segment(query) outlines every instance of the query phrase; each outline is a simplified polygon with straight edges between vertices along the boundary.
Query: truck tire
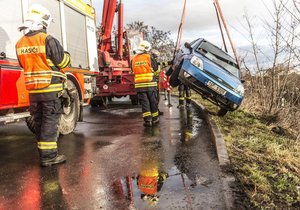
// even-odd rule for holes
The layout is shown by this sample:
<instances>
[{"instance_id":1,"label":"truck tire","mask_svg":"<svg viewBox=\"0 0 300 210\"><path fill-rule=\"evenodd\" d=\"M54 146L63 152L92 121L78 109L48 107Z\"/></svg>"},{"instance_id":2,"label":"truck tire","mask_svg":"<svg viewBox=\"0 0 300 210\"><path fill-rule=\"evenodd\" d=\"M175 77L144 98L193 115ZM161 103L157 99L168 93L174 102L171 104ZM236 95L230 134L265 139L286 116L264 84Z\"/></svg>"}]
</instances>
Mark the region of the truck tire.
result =
<instances>
[{"instance_id":1,"label":"truck tire","mask_svg":"<svg viewBox=\"0 0 300 210\"><path fill-rule=\"evenodd\" d=\"M28 117L25 119L27 126L32 133L35 133L35 125L34 118L35 117L31 116L29 117Z\"/></svg>"},{"instance_id":2,"label":"truck tire","mask_svg":"<svg viewBox=\"0 0 300 210\"><path fill-rule=\"evenodd\" d=\"M67 82L67 88L70 95L71 101L71 105L68 107L63 107L64 111L59 121L59 123L58 130L60 134L65 135L66 135L74 131L75 128L79 117L80 111L80 103L79 94L77 89L75 85L72 81L68 79Z\"/></svg>"},{"instance_id":3,"label":"truck tire","mask_svg":"<svg viewBox=\"0 0 300 210\"><path fill-rule=\"evenodd\" d=\"M108 101L108 102L112 102L113 100L113 96L109 96L107 97Z\"/></svg>"},{"instance_id":4,"label":"truck tire","mask_svg":"<svg viewBox=\"0 0 300 210\"><path fill-rule=\"evenodd\" d=\"M90 102L91 107L100 107L107 103L107 97L105 96L96 96L92 98Z\"/></svg>"},{"instance_id":5,"label":"truck tire","mask_svg":"<svg viewBox=\"0 0 300 210\"><path fill-rule=\"evenodd\" d=\"M64 112L61 116L60 120L59 121L58 130L61 135L66 135L74 131L75 128L79 117L80 109L80 105L79 94L77 89L74 83L70 80L67 80L67 85L69 92L72 96L71 103L70 107L66 108L64 106ZM35 126L34 118L35 117L31 116L25 119L27 126L32 133L35 133Z\"/></svg>"},{"instance_id":6,"label":"truck tire","mask_svg":"<svg viewBox=\"0 0 300 210\"><path fill-rule=\"evenodd\" d=\"M222 117L226 115L228 111L228 110L224 108L220 108L220 109L217 114L217 115Z\"/></svg>"}]
</instances>

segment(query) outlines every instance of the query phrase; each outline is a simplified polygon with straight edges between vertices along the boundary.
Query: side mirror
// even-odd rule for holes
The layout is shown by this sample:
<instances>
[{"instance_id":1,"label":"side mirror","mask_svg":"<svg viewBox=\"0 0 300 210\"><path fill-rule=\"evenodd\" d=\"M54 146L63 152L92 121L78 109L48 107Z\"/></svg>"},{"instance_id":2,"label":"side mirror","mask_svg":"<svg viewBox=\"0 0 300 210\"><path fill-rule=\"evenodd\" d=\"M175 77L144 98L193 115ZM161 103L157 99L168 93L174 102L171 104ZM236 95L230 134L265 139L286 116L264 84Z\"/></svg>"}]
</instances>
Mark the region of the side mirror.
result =
<instances>
[{"instance_id":1,"label":"side mirror","mask_svg":"<svg viewBox=\"0 0 300 210\"><path fill-rule=\"evenodd\" d=\"M190 50L190 53L192 53L192 48L190 44L191 43L185 42L184 44L184 48L185 47Z\"/></svg>"},{"instance_id":2,"label":"side mirror","mask_svg":"<svg viewBox=\"0 0 300 210\"><path fill-rule=\"evenodd\" d=\"M185 42L184 45L186 48L191 49L192 49L191 45L189 44L191 43Z\"/></svg>"}]
</instances>

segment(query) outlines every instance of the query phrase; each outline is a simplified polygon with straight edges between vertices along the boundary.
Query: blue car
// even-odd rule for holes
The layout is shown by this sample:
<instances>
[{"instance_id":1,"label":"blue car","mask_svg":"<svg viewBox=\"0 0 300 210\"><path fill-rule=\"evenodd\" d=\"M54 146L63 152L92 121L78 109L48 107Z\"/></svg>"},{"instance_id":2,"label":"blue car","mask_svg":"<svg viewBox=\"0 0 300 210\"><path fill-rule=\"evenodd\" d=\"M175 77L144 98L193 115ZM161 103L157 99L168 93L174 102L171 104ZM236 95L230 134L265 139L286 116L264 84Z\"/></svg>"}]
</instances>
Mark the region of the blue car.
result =
<instances>
[{"instance_id":1,"label":"blue car","mask_svg":"<svg viewBox=\"0 0 300 210\"><path fill-rule=\"evenodd\" d=\"M190 86L193 90L200 94L204 98L209 100L220 107L219 115L225 115L229 111L234 111L240 106L244 97L244 88L240 76L240 70L235 59L216 46L204 39L198 39L190 43L185 43L183 47L177 53L173 63L173 69L177 70L177 74L179 74L178 79L183 83Z\"/></svg>"}]
</instances>

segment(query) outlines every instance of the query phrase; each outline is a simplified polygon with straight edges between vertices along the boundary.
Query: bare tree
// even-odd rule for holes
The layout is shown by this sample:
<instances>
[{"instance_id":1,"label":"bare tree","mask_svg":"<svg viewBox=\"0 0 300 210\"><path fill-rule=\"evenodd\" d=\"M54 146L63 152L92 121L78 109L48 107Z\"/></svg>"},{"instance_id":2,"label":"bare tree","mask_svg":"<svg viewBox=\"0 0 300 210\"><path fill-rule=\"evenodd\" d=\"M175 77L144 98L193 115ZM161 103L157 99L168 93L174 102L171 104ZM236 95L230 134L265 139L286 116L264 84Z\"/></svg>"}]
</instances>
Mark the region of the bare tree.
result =
<instances>
[{"instance_id":1,"label":"bare tree","mask_svg":"<svg viewBox=\"0 0 300 210\"><path fill-rule=\"evenodd\" d=\"M247 61L242 62L249 73L250 72L255 72L255 75L251 77L250 83L251 85L251 94L245 102L252 104L247 107L256 106L258 111L259 109L262 114L275 115L282 119L281 122L287 125L287 127L299 129L299 123L298 121L300 104L299 99L300 74L295 73L295 67L300 67L300 52L299 47L300 39L296 29L300 25L299 16L299 4L294 0L292 2L287 0L273 0L273 4L272 7L266 7L272 18L271 22L264 21L265 31L269 35L270 45L270 49L272 49L272 55L267 58L271 60L271 65L267 68L262 68L263 65L260 59L264 54L263 49L255 37L255 28L250 18L246 14L245 16L248 34L248 40L252 47L252 54L254 58L255 65L253 70L249 70Z\"/></svg>"},{"instance_id":2,"label":"bare tree","mask_svg":"<svg viewBox=\"0 0 300 210\"><path fill-rule=\"evenodd\" d=\"M160 60L169 60L172 58L172 54L174 50L174 43L170 36L171 33L168 31L166 32L162 30L159 30L152 26L144 25L144 23L139 21L134 21L133 23L127 24L127 29L142 32L144 35L144 39L149 41L151 44L153 49L157 49L160 53Z\"/></svg>"}]
</instances>

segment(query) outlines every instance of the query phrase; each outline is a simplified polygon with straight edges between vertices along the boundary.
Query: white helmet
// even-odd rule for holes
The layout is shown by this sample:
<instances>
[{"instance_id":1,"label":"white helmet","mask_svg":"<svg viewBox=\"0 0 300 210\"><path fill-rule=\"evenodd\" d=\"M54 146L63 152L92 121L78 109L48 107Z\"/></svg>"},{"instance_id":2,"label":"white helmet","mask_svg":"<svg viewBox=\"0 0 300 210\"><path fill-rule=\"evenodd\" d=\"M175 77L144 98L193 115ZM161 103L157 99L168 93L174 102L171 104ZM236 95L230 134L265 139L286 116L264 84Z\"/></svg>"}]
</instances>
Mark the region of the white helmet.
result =
<instances>
[{"instance_id":1,"label":"white helmet","mask_svg":"<svg viewBox=\"0 0 300 210\"><path fill-rule=\"evenodd\" d=\"M143 40L145 41L141 41L137 49L137 53L139 54L140 53L149 52L151 49L151 44L147 41Z\"/></svg>"},{"instance_id":2,"label":"white helmet","mask_svg":"<svg viewBox=\"0 0 300 210\"><path fill-rule=\"evenodd\" d=\"M160 56L160 52L158 50L154 49L152 49L151 52L154 57L159 57Z\"/></svg>"},{"instance_id":3,"label":"white helmet","mask_svg":"<svg viewBox=\"0 0 300 210\"><path fill-rule=\"evenodd\" d=\"M19 27L19 30L27 29L34 30L39 30L43 28L48 28L53 19L48 9L38 4L32 4L28 10L27 15L27 16L24 23Z\"/></svg>"}]
</instances>

